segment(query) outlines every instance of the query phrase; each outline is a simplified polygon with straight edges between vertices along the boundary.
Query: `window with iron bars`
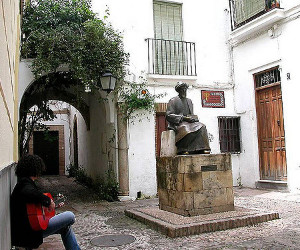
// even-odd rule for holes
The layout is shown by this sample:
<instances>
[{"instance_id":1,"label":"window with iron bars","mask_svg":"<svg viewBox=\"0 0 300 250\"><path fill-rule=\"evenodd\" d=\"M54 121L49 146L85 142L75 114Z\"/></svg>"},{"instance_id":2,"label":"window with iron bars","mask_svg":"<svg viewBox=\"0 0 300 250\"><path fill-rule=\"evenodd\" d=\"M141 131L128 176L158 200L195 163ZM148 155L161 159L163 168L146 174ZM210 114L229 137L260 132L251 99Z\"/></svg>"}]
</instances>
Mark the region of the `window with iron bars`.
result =
<instances>
[{"instance_id":1,"label":"window with iron bars","mask_svg":"<svg viewBox=\"0 0 300 250\"><path fill-rule=\"evenodd\" d=\"M267 85L279 83L281 82L281 77L279 67L278 65L277 67L269 69L265 71L255 74L254 73L255 86L257 89L262 88Z\"/></svg>"},{"instance_id":2,"label":"window with iron bars","mask_svg":"<svg viewBox=\"0 0 300 250\"><path fill-rule=\"evenodd\" d=\"M240 133L240 117L218 117L219 133L220 149L222 153L230 152L228 153L239 153L241 152Z\"/></svg>"}]
</instances>

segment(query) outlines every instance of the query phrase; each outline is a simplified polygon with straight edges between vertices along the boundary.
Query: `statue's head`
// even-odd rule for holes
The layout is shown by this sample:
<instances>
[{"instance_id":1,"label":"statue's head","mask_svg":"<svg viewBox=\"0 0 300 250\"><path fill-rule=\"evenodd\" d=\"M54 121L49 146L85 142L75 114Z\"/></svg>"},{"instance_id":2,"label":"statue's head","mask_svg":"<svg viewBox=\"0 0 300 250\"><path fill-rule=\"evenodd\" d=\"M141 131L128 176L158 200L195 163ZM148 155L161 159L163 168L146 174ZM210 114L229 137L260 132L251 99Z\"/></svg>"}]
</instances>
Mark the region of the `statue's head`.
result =
<instances>
[{"instance_id":1,"label":"statue's head","mask_svg":"<svg viewBox=\"0 0 300 250\"><path fill-rule=\"evenodd\" d=\"M175 90L179 93L179 97L184 97L185 99L186 95L186 90L188 89L188 85L187 84L182 82L178 82L176 86L175 85Z\"/></svg>"}]
</instances>

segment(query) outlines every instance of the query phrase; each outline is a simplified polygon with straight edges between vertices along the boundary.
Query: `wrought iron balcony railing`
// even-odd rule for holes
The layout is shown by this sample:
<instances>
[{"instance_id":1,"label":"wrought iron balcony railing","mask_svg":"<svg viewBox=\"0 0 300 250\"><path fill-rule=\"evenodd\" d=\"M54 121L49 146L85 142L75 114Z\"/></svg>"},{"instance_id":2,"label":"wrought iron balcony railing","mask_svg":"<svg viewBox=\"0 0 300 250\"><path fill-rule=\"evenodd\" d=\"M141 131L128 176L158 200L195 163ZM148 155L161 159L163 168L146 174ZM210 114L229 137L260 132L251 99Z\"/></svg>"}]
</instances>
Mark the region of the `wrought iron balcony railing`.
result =
<instances>
[{"instance_id":1,"label":"wrought iron balcony railing","mask_svg":"<svg viewBox=\"0 0 300 250\"><path fill-rule=\"evenodd\" d=\"M172 40L156 39L149 38L146 39L148 47L148 73L152 74L165 75L174 75L195 76L197 75L196 68L196 59L195 44L194 42L176 41Z\"/></svg>"},{"instance_id":2,"label":"wrought iron balcony railing","mask_svg":"<svg viewBox=\"0 0 300 250\"><path fill-rule=\"evenodd\" d=\"M280 0L229 0L231 17L231 26L232 30L233 30L245 24L258 17L275 8L280 8Z\"/></svg>"}]
</instances>

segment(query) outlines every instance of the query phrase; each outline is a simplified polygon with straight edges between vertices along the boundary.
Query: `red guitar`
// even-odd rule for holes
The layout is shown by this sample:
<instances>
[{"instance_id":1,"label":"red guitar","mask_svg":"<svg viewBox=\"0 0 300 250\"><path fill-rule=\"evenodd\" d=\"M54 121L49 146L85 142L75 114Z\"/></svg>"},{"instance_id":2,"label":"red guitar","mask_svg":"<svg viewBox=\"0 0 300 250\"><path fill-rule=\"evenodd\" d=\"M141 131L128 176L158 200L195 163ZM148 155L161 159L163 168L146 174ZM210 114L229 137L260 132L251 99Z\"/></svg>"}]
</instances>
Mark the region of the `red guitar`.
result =
<instances>
[{"instance_id":1,"label":"red guitar","mask_svg":"<svg viewBox=\"0 0 300 250\"><path fill-rule=\"evenodd\" d=\"M47 229L49 222L50 218L52 218L55 214L55 210L50 210L46 207L45 207L40 204L27 204L27 213L28 217L31 227L34 231L44 230ZM63 202L64 198L62 195L59 195L59 200L55 201L56 205L58 201L61 207L61 202ZM49 198L53 200L53 196L49 193L45 193L43 194L49 197Z\"/></svg>"}]
</instances>

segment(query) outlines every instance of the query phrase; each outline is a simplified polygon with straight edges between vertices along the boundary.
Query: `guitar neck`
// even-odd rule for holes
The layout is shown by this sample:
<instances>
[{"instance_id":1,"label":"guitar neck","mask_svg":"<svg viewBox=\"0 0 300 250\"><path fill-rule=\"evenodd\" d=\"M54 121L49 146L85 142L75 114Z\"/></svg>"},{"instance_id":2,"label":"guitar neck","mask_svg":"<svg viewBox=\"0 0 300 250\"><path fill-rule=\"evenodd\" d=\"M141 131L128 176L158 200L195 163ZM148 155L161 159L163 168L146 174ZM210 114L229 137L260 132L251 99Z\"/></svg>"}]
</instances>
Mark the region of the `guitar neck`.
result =
<instances>
[{"instance_id":1,"label":"guitar neck","mask_svg":"<svg viewBox=\"0 0 300 250\"><path fill-rule=\"evenodd\" d=\"M55 208L58 208L60 203L61 203L66 201L66 197L64 196L59 196L54 200L53 201L55 204Z\"/></svg>"}]
</instances>

